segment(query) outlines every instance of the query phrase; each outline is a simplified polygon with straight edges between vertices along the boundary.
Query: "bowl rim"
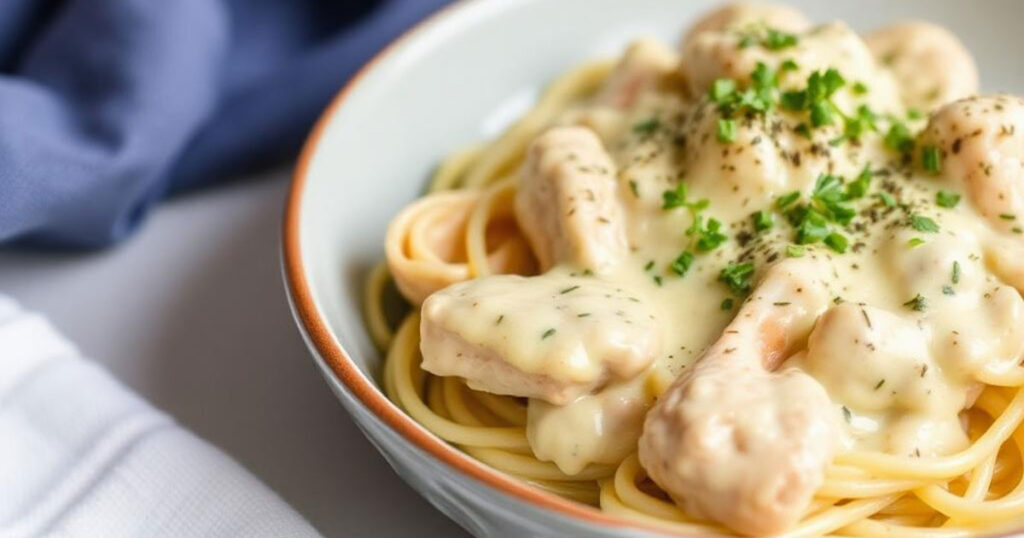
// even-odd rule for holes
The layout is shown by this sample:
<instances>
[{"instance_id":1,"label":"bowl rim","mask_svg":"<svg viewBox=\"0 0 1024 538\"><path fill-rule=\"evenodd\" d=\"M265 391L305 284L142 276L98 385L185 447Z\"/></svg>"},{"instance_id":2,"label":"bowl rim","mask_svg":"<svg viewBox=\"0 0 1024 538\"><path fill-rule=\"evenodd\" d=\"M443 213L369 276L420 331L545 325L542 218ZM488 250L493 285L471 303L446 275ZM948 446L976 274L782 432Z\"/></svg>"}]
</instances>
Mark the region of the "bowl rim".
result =
<instances>
[{"instance_id":1,"label":"bowl rim","mask_svg":"<svg viewBox=\"0 0 1024 538\"><path fill-rule=\"evenodd\" d=\"M282 249L285 286L295 308L296 318L308 336L311 344L348 391L367 409L408 443L426 452L439 461L473 479L535 507L552 511L580 522L664 534L667 530L645 522L623 518L533 487L506 475L476 460L432 434L390 401L361 371L333 337L328 325L315 306L312 291L305 274L300 235L302 200L310 163L321 142L326 127L345 103L347 97L368 72L372 71L382 60L393 55L418 37L456 12L481 4L483 0L458 0L436 11L403 32L364 64L342 87L319 116L302 146L286 198L282 226Z\"/></svg>"}]
</instances>

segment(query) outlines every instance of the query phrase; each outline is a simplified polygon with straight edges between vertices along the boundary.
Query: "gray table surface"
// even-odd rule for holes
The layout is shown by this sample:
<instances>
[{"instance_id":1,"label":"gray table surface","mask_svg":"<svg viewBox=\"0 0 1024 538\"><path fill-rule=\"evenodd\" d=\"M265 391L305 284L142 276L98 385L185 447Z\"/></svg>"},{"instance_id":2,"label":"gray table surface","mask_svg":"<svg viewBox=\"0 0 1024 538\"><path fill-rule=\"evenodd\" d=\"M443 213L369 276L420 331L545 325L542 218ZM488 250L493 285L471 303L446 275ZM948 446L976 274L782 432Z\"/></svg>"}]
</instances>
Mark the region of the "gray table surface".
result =
<instances>
[{"instance_id":1,"label":"gray table surface","mask_svg":"<svg viewBox=\"0 0 1024 538\"><path fill-rule=\"evenodd\" d=\"M122 245L101 252L68 254L0 252L0 292L13 296L28 308L44 313L91 358L106 366L115 376L202 437L219 446L258 476L327 536L380 537L466 536L462 531L404 484L360 433L317 373L288 311L279 271L279 227L289 171L279 171L176 199L157 209L138 234Z\"/></svg>"}]
</instances>

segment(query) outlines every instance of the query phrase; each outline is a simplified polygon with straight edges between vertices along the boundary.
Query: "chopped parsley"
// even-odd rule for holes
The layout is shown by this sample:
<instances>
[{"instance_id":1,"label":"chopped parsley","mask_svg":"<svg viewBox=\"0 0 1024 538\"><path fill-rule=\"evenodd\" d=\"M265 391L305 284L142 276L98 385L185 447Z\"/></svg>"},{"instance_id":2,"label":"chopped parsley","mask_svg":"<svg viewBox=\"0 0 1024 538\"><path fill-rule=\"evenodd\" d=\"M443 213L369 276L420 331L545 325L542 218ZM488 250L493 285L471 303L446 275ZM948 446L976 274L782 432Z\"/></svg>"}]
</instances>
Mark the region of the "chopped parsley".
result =
<instances>
[{"instance_id":1,"label":"chopped parsley","mask_svg":"<svg viewBox=\"0 0 1024 538\"><path fill-rule=\"evenodd\" d=\"M752 216L753 225L756 232L761 232L772 228L774 224L774 218L771 213L763 211L757 211Z\"/></svg>"},{"instance_id":2,"label":"chopped parsley","mask_svg":"<svg viewBox=\"0 0 1024 538\"><path fill-rule=\"evenodd\" d=\"M906 125L898 121L893 121L887 133L884 138L884 145L888 148L901 153L908 153L913 149L914 141Z\"/></svg>"},{"instance_id":3,"label":"chopped parsley","mask_svg":"<svg viewBox=\"0 0 1024 538\"><path fill-rule=\"evenodd\" d=\"M823 101L811 103L809 108L810 112L811 126L818 127L833 124L832 114L833 106L830 102Z\"/></svg>"},{"instance_id":4,"label":"chopped parsley","mask_svg":"<svg viewBox=\"0 0 1024 538\"><path fill-rule=\"evenodd\" d=\"M896 202L893 196L887 192L882 191L877 193L875 195L885 207L891 208L896 206Z\"/></svg>"},{"instance_id":5,"label":"chopped parsley","mask_svg":"<svg viewBox=\"0 0 1024 538\"><path fill-rule=\"evenodd\" d=\"M695 231L696 237L696 249L700 252L706 252L715 249L729 238L720 232L721 224L717 219L709 218L703 225L701 216L697 215L695 222L697 226Z\"/></svg>"},{"instance_id":6,"label":"chopped parsley","mask_svg":"<svg viewBox=\"0 0 1024 538\"><path fill-rule=\"evenodd\" d=\"M873 174L868 166L865 166L859 174L854 180L847 184L846 189L846 198L850 200L861 198L867 194Z\"/></svg>"},{"instance_id":7,"label":"chopped parsley","mask_svg":"<svg viewBox=\"0 0 1024 538\"><path fill-rule=\"evenodd\" d=\"M933 174L937 174L941 171L942 161L941 153L938 147L932 146L926 146L922 148L921 158L922 160L922 165L925 170Z\"/></svg>"},{"instance_id":8,"label":"chopped parsley","mask_svg":"<svg viewBox=\"0 0 1024 538\"><path fill-rule=\"evenodd\" d=\"M961 195L950 192L941 190L936 193L936 204L944 208L953 208L957 206L961 198Z\"/></svg>"},{"instance_id":9,"label":"chopped parsley","mask_svg":"<svg viewBox=\"0 0 1024 538\"><path fill-rule=\"evenodd\" d=\"M960 265L958 261L954 261L952 267L952 271L951 280L953 284L958 284L960 280L961 274L961 270Z\"/></svg>"},{"instance_id":10,"label":"chopped parsley","mask_svg":"<svg viewBox=\"0 0 1024 538\"><path fill-rule=\"evenodd\" d=\"M736 135L736 122L732 119L720 118L717 123L717 140L721 143L731 143L735 141Z\"/></svg>"},{"instance_id":11,"label":"chopped parsley","mask_svg":"<svg viewBox=\"0 0 1024 538\"><path fill-rule=\"evenodd\" d=\"M794 71L799 69L799 65L792 58L788 58L781 63L779 67L779 71L782 72L790 71Z\"/></svg>"},{"instance_id":12,"label":"chopped parsley","mask_svg":"<svg viewBox=\"0 0 1024 538\"><path fill-rule=\"evenodd\" d=\"M758 62L750 75L751 82L749 86L741 91L736 81L724 78L717 79L712 83L708 96L709 100L716 104L721 117L717 123L717 140L721 143L726 144L734 142L736 138L737 124L734 115L745 113L764 114L774 108L776 101L776 92L778 83L776 73L763 62Z\"/></svg>"},{"instance_id":13,"label":"chopped parsley","mask_svg":"<svg viewBox=\"0 0 1024 538\"><path fill-rule=\"evenodd\" d=\"M694 212L698 212L706 208L709 204L707 198L692 202L687 199L687 187L685 183L679 183L675 190L667 190L663 192L663 202L662 209L669 210L681 207L686 207Z\"/></svg>"},{"instance_id":14,"label":"chopped parsley","mask_svg":"<svg viewBox=\"0 0 1024 538\"><path fill-rule=\"evenodd\" d=\"M915 237L908 240L907 245L911 248L915 248L926 243L926 242L923 238Z\"/></svg>"},{"instance_id":15,"label":"chopped parsley","mask_svg":"<svg viewBox=\"0 0 1024 538\"><path fill-rule=\"evenodd\" d=\"M669 210L685 206L691 214L692 222L686 231L686 235L694 237L695 247L699 252L706 252L716 248L729 238L721 231L722 223L712 217L705 221L701 213L710 204L707 199L688 201L686 183L681 183L673 190L664 191L662 209Z\"/></svg>"},{"instance_id":16,"label":"chopped parsley","mask_svg":"<svg viewBox=\"0 0 1024 538\"><path fill-rule=\"evenodd\" d=\"M824 215L812 208L802 207L796 220L796 228L795 243L802 245L815 243L822 240L829 235L830 231L827 220Z\"/></svg>"},{"instance_id":17,"label":"chopped parsley","mask_svg":"<svg viewBox=\"0 0 1024 538\"><path fill-rule=\"evenodd\" d=\"M722 269L719 276L719 280L728 286L736 295L746 295L751 289L754 270L754 265L750 262L742 263L731 263Z\"/></svg>"},{"instance_id":18,"label":"chopped parsley","mask_svg":"<svg viewBox=\"0 0 1024 538\"><path fill-rule=\"evenodd\" d=\"M634 197L639 197L639 193L638 184L636 180L630 180L629 182L629 186L632 193Z\"/></svg>"},{"instance_id":19,"label":"chopped parsley","mask_svg":"<svg viewBox=\"0 0 1024 538\"><path fill-rule=\"evenodd\" d=\"M930 218L919 215L911 215L910 222L911 227L920 232L933 233L937 233L940 229L937 223Z\"/></svg>"},{"instance_id":20,"label":"chopped parsley","mask_svg":"<svg viewBox=\"0 0 1024 538\"><path fill-rule=\"evenodd\" d=\"M680 276L684 276L692 265L695 257L690 251L685 251L676 258L670 266L671 270Z\"/></svg>"},{"instance_id":21,"label":"chopped parsley","mask_svg":"<svg viewBox=\"0 0 1024 538\"><path fill-rule=\"evenodd\" d=\"M999 217L1000 219L1005 220L1011 221L1016 219L1016 216L1013 214L1003 213L1005 214L1000 214Z\"/></svg>"},{"instance_id":22,"label":"chopped parsley","mask_svg":"<svg viewBox=\"0 0 1024 538\"><path fill-rule=\"evenodd\" d=\"M771 27L761 26L740 33L738 45L741 49L759 45L771 51L779 51L796 45L799 41L798 36Z\"/></svg>"},{"instance_id":23,"label":"chopped parsley","mask_svg":"<svg viewBox=\"0 0 1024 538\"><path fill-rule=\"evenodd\" d=\"M843 138L848 138L854 140L859 140L864 133L877 130L877 115L866 105L861 104L857 109L855 115L844 117L844 134L839 140Z\"/></svg>"},{"instance_id":24,"label":"chopped parsley","mask_svg":"<svg viewBox=\"0 0 1024 538\"><path fill-rule=\"evenodd\" d=\"M787 245L786 252L787 257L794 258L799 258L803 256L805 252L804 246L794 245Z\"/></svg>"},{"instance_id":25,"label":"chopped parsley","mask_svg":"<svg viewBox=\"0 0 1024 538\"><path fill-rule=\"evenodd\" d=\"M550 337L556 333L556 329L554 328L550 328L545 331L544 332L541 337L542 340L547 338Z\"/></svg>"},{"instance_id":26,"label":"chopped parsley","mask_svg":"<svg viewBox=\"0 0 1024 538\"><path fill-rule=\"evenodd\" d=\"M851 88L854 94L859 95L863 95L868 94L869 90L868 86L864 83L860 81L855 81Z\"/></svg>"},{"instance_id":27,"label":"chopped parsley","mask_svg":"<svg viewBox=\"0 0 1024 538\"><path fill-rule=\"evenodd\" d=\"M794 46L798 43L798 39L796 35L787 33L773 28L768 28L761 42L762 46L770 50L776 51Z\"/></svg>"},{"instance_id":28,"label":"chopped parsley","mask_svg":"<svg viewBox=\"0 0 1024 538\"><path fill-rule=\"evenodd\" d=\"M713 81L710 91L710 99L716 103L722 104L728 101L736 91L736 80L725 78L720 78Z\"/></svg>"},{"instance_id":29,"label":"chopped parsley","mask_svg":"<svg viewBox=\"0 0 1024 538\"><path fill-rule=\"evenodd\" d=\"M826 236L823 241L829 247L836 252L840 254L845 253L848 245L848 240L844 235L834 232Z\"/></svg>"},{"instance_id":30,"label":"chopped parsley","mask_svg":"<svg viewBox=\"0 0 1024 538\"><path fill-rule=\"evenodd\" d=\"M580 288L582 286L578 285L575 285L562 289L559 293L564 295L572 292Z\"/></svg>"},{"instance_id":31,"label":"chopped parsley","mask_svg":"<svg viewBox=\"0 0 1024 538\"><path fill-rule=\"evenodd\" d=\"M653 259L648 261L648 263L644 266L644 270L646 271L650 271L654 266L655 265L655 261Z\"/></svg>"},{"instance_id":32,"label":"chopped parsley","mask_svg":"<svg viewBox=\"0 0 1024 538\"><path fill-rule=\"evenodd\" d=\"M807 81L806 88L802 90L793 90L785 92L781 95L780 100L782 107L792 111L808 111L812 126L817 127L833 124L833 113L837 111L837 107L831 100L832 95L845 85L846 81L836 69L830 68L823 72L819 71L812 72Z\"/></svg>"},{"instance_id":33,"label":"chopped parsley","mask_svg":"<svg viewBox=\"0 0 1024 538\"><path fill-rule=\"evenodd\" d=\"M793 192L783 195L777 198L775 206L779 209L784 210L790 205L797 200L800 196L800 191L793 191Z\"/></svg>"},{"instance_id":34,"label":"chopped parsley","mask_svg":"<svg viewBox=\"0 0 1024 538\"><path fill-rule=\"evenodd\" d=\"M820 174L817 180L812 195L812 206L819 212L830 219L844 225L849 223L851 219L855 216L856 212L849 204L845 203L848 198L842 189L842 179L837 176L829 174Z\"/></svg>"},{"instance_id":35,"label":"chopped parsley","mask_svg":"<svg viewBox=\"0 0 1024 538\"><path fill-rule=\"evenodd\" d=\"M952 287L948 285L943 285L942 290L943 294L946 295L950 296L955 294L955 293Z\"/></svg>"},{"instance_id":36,"label":"chopped parsley","mask_svg":"<svg viewBox=\"0 0 1024 538\"><path fill-rule=\"evenodd\" d=\"M720 309L723 310L730 310L733 308L734 302L733 298L726 298L721 302Z\"/></svg>"},{"instance_id":37,"label":"chopped parsley","mask_svg":"<svg viewBox=\"0 0 1024 538\"><path fill-rule=\"evenodd\" d=\"M904 303L903 302L903 306L915 311L920 312L924 312L927 308L927 302L925 298L918 293L915 297Z\"/></svg>"},{"instance_id":38,"label":"chopped parsley","mask_svg":"<svg viewBox=\"0 0 1024 538\"><path fill-rule=\"evenodd\" d=\"M645 135L649 135L656 131L660 125L660 120L656 117L652 117L652 118L636 123L632 126L632 131L637 134L644 136Z\"/></svg>"}]
</instances>

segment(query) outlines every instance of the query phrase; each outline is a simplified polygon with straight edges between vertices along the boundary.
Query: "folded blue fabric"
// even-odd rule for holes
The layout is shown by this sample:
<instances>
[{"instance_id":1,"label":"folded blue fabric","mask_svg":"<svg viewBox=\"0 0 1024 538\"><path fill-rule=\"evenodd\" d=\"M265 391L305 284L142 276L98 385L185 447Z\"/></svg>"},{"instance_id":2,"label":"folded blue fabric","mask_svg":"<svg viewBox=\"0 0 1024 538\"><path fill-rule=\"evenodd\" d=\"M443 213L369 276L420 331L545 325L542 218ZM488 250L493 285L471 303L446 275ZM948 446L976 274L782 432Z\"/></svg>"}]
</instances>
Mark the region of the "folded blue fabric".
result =
<instances>
[{"instance_id":1,"label":"folded blue fabric","mask_svg":"<svg viewBox=\"0 0 1024 538\"><path fill-rule=\"evenodd\" d=\"M0 10L0 241L64 247L99 247L127 237L155 202L170 194L292 158L316 116L347 78L400 32L442 5L445 0L3 0Z\"/></svg>"}]
</instances>

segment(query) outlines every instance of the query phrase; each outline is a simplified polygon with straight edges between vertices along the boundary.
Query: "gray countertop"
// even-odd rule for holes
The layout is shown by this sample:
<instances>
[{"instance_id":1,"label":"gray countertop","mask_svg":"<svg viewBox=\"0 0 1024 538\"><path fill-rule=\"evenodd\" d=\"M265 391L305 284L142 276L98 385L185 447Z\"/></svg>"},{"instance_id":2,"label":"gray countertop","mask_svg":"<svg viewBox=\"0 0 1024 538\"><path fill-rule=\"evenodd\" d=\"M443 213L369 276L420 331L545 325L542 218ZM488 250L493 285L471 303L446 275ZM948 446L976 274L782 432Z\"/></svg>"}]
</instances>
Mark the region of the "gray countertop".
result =
<instances>
[{"instance_id":1,"label":"gray countertop","mask_svg":"<svg viewBox=\"0 0 1024 538\"><path fill-rule=\"evenodd\" d=\"M354 425L318 374L290 316L279 273L279 226L289 171L284 170L176 199L158 208L137 235L118 247L95 253L32 253L0 252L0 293L11 295L29 309L42 312L89 357L106 366L117 378L246 466L327 536L380 537L462 536L466 535L401 481Z\"/></svg>"}]
</instances>

